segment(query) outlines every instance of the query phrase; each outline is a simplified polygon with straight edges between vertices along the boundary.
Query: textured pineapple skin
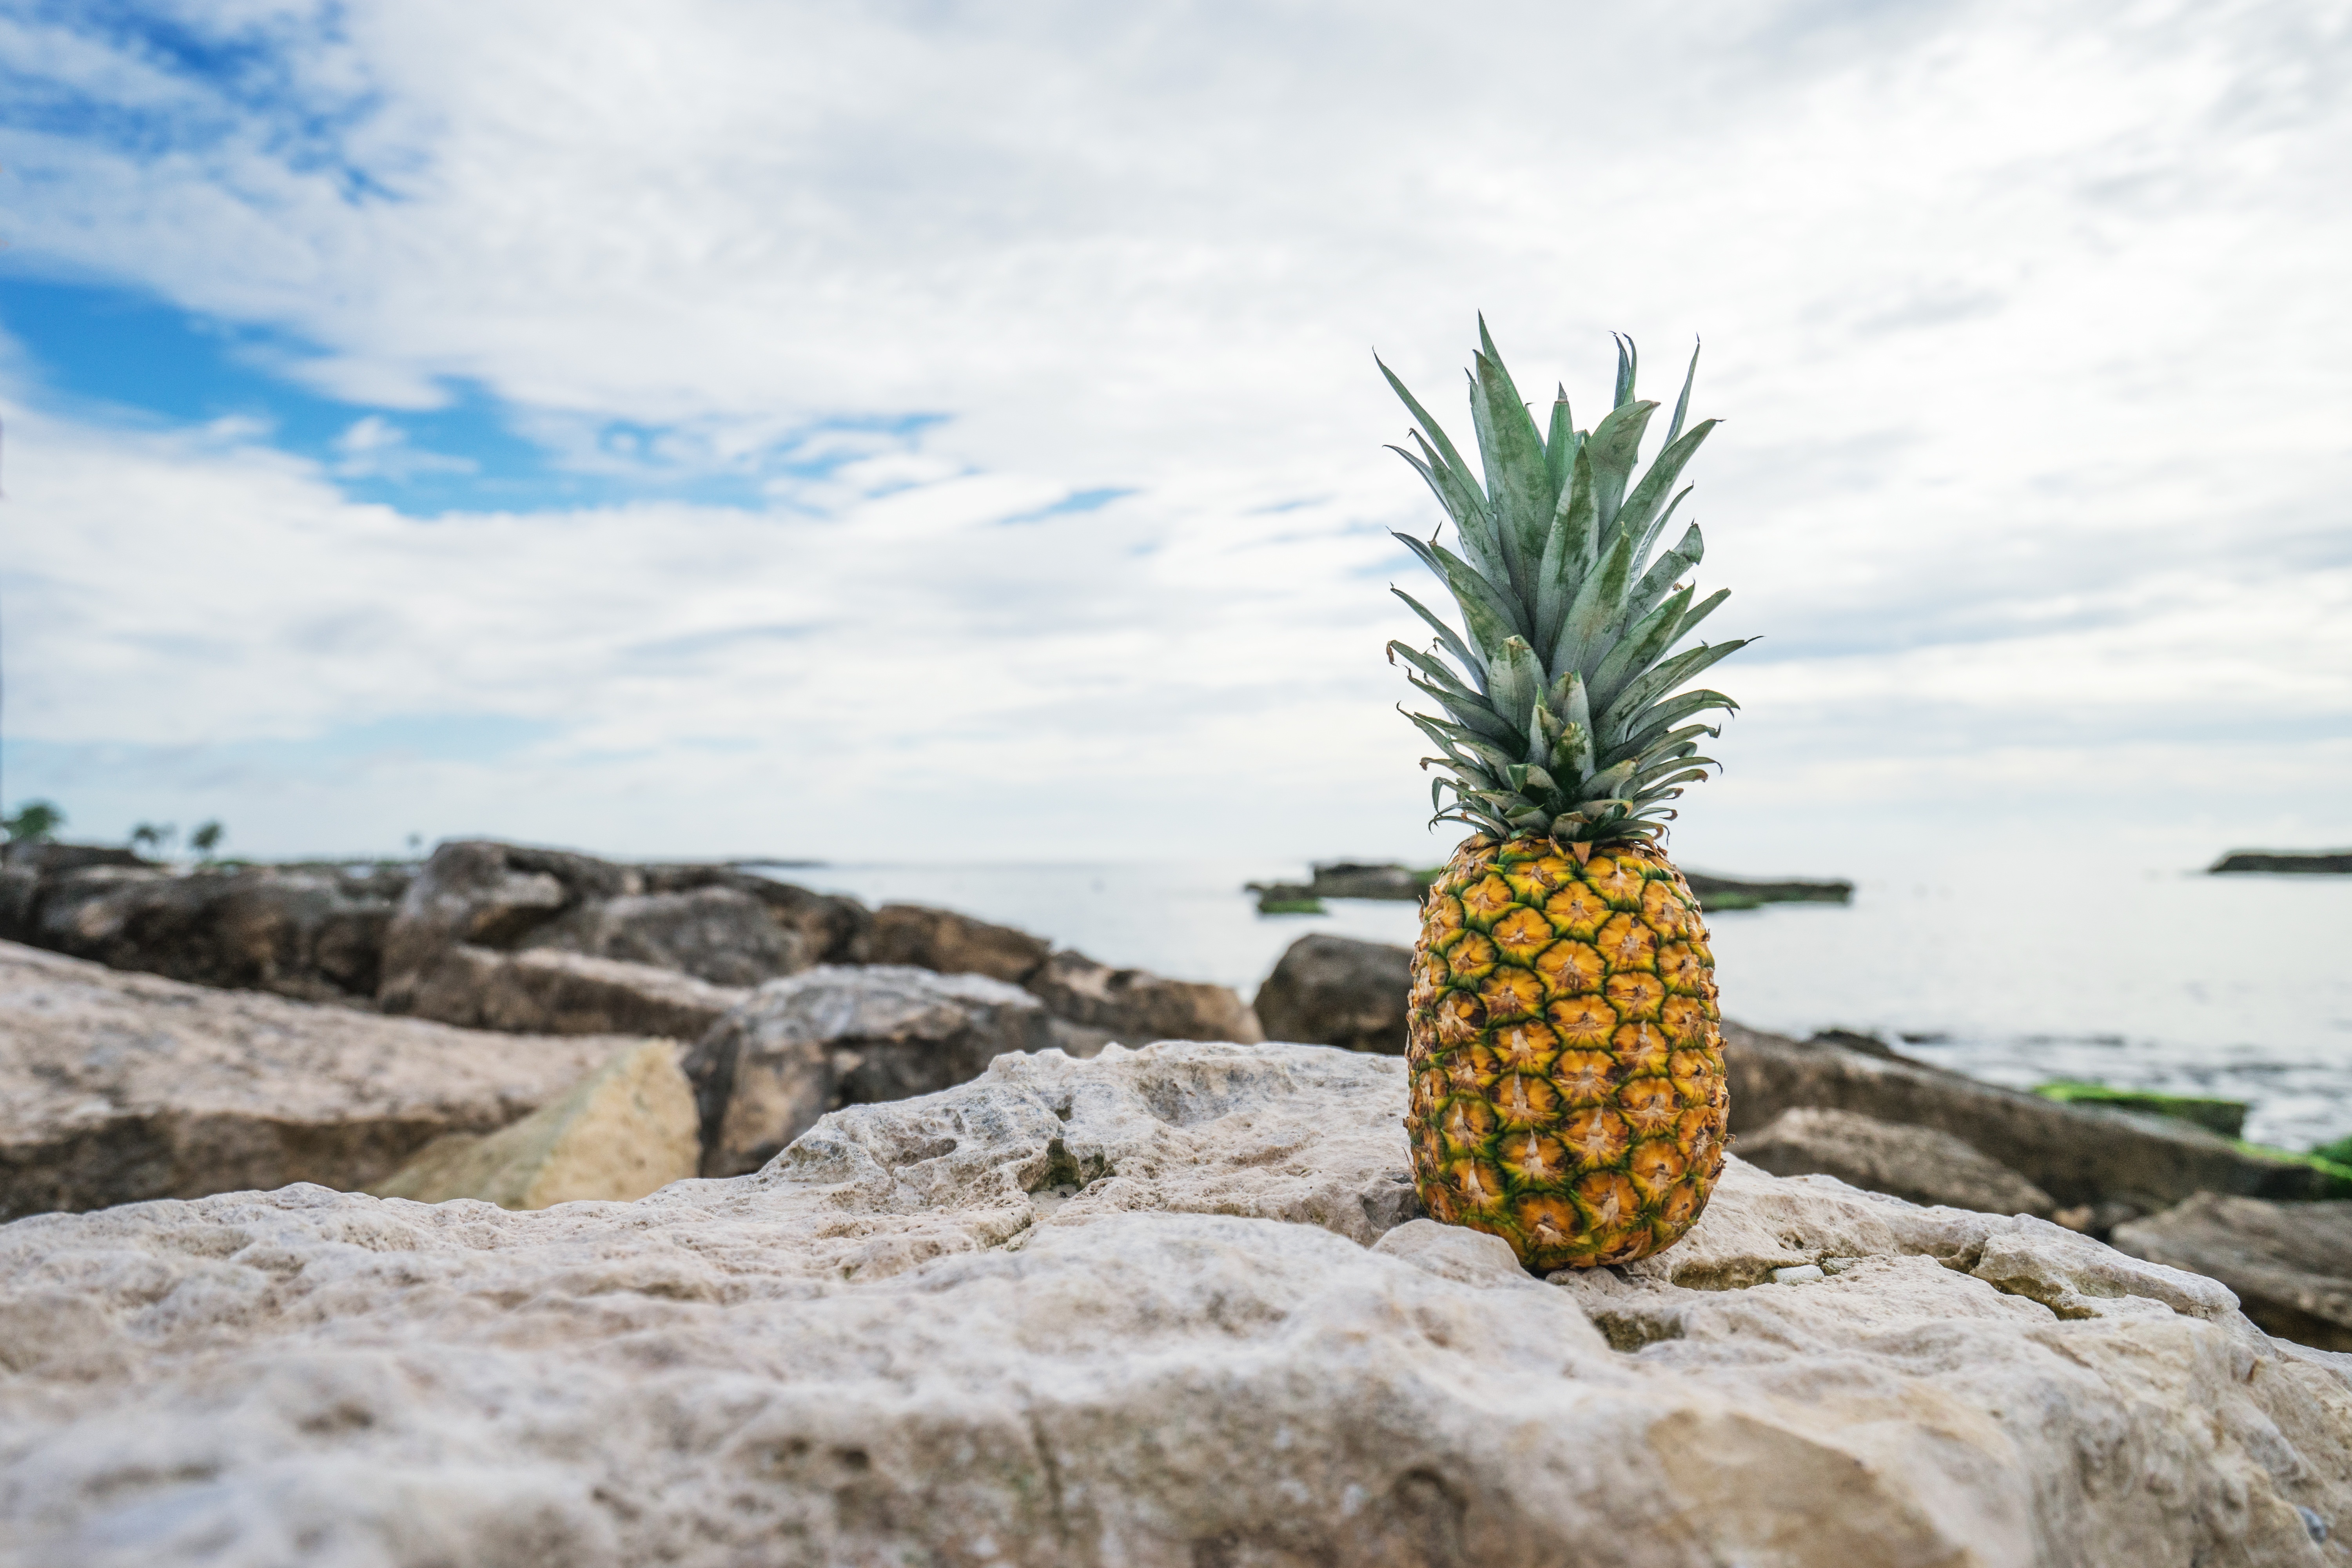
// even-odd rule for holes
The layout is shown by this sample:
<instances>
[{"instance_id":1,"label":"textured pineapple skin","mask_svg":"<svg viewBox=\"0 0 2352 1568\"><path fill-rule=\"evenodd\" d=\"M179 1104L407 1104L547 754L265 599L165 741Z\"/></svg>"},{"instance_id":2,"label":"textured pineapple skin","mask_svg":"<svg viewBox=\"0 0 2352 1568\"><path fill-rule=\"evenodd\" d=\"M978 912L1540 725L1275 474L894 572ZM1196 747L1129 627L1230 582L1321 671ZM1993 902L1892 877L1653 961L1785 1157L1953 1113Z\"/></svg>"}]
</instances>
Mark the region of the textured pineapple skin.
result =
<instances>
[{"instance_id":1,"label":"textured pineapple skin","mask_svg":"<svg viewBox=\"0 0 2352 1568\"><path fill-rule=\"evenodd\" d=\"M1464 843L1429 892L1415 949L1409 1025L1410 1110L1406 1119L1419 1196L1431 1217L1498 1235L1538 1270L1630 1262L1673 1245L1700 1217L1724 1163L1728 1105L1712 955L1696 900L1670 861L1644 845L1594 848L1584 864L1548 838L1473 839Z\"/></svg>"}]
</instances>

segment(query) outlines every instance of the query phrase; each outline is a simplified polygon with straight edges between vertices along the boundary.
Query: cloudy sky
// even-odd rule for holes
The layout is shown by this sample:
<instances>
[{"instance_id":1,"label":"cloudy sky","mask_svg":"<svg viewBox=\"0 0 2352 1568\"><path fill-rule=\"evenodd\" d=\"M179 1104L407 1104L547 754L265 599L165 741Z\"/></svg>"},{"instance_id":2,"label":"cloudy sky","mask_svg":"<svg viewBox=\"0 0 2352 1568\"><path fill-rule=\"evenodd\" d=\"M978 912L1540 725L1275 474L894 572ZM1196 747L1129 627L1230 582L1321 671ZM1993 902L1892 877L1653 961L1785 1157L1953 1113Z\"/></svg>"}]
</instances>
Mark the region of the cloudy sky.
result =
<instances>
[{"instance_id":1,"label":"cloudy sky","mask_svg":"<svg viewBox=\"0 0 2352 1568\"><path fill-rule=\"evenodd\" d=\"M2232 844L2352 842L2352 7L2342 4L720 4L0 0L0 603L5 803L52 797L89 837L217 815L245 853L396 850L409 835L494 834L614 851L952 858L1425 854L1426 782L1381 643L1411 629L1386 588L1420 574L1386 531L1434 526L1434 502L1383 446L1405 423L1372 368L1375 346L1468 439L1459 379L1483 309L1523 388L1564 380L1586 423L1606 401L1613 329L1642 343L1654 396L1704 336L1696 414L1727 418L1695 470L1720 631L1765 638L1708 678L1744 702L1676 837L1684 859L1728 869L1830 871L1964 854L2191 865Z\"/></svg>"}]
</instances>

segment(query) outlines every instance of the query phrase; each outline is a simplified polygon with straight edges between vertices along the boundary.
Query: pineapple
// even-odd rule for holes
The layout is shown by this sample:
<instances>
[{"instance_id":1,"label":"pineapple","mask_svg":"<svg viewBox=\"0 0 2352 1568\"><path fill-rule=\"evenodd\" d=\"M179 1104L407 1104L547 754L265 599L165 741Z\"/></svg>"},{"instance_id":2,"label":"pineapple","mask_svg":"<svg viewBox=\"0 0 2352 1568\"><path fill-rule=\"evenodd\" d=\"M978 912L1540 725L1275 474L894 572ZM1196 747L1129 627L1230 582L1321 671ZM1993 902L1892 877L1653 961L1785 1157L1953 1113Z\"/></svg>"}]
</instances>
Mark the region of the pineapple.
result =
<instances>
[{"instance_id":1,"label":"pineapple","mask_svg":"<svg viewBox=\"0 0 2352 1568\"><path fill-rule=\"evenodd\" d=\"M1414 959L1409 1027L1410 1113L1416 1186L1430 1215L1501 1236L1536 1269L1629 1262L1674 1244L1701 1215L1724 1161L1727 1107L1712 956L1696 900L1659 845L1671 802L1717 763L1696 752L1720 728L1689 720L1738 706L1717 691L1681 689L1743 641L1676 647L1728 595L1698 599L1685 580L1702 554L1696 524L1653 563L1652 554L1688 489L1675 484L1716 421L1685 429L1696 351L1661 451L1636 480L1640 447L1656 403L1636 399L1633 345L1620 338L1614 405L1589 432L1574 428L1564 387L1539 432L1482 322L1470 395L1484 484L1393 372L1380 367L1418 423L1407 458L1453 519L1460 551L1398 534L1448 589L1461 616L1460 631L1401 590L1398 594L1436 633L1429 649L1388 645L1441 713L1408 715L1438 749L1433 817L1474 827L1429 891Z\"/></svg>"}]
</instances>

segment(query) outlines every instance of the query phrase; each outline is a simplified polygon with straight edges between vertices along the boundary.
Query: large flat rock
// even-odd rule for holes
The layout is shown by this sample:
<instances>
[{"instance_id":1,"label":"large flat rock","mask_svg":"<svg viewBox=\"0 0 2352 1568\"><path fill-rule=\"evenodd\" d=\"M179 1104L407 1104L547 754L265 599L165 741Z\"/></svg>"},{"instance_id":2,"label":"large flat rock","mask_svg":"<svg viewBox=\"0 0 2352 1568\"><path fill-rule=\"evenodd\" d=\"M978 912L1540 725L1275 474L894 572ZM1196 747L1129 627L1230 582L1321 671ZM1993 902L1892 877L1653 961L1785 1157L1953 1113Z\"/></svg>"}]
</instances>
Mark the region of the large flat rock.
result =
<instances>
[{"instance_id":1,"label":"large flat rock","mask_svg":"<svg viewBox=\"0 0 2352 1568\"><path fill-rule=\"evenodd\" d=\"M513 1213L467 1202L427 1206L305 1187L26 1220L1 1230L0 1534L0 1561L87 1565L820 1563L1673 1565L2344 1564L2352 1500L2352 1363L2265 1339L2220 1287L2035 1221L1928 1208L1733 1163L1686 1242L1635 1268L1536 1281L1480 1236L1417 1220L1405 1173L1402 1062L1318 1047L1171 1043L1078 1062L1055 1052L1000 1058L980 1079L923 1099L834 1112L756 1175L677 1184L642 1201Z\"/></svg>"},{"instance_id":2,"label":"large flat rock","mask_svg":"<svg viewBox=\"0 0 2352 1568\"><path fill-rule=\"evenodd\" d=\"M2314 1200L2334 1196L2332 1179L2312 1166L2246 1152L2227 1139L2171 1118L2051 1100L1893 1056L1852 1049L1825 1037L1801 1042L1727 1022L1723 1026L1734 1135L1759 1132L1791 1107L1816 1107L1853 1112L1892 1124L1931 1128L1948 1134L2040 1188L2061 1206L2119 1204L2142 1214L2161 1211L2205 1191L2279 1200Z\"/></svg>"},{"instance_id":3,"label":"large flat rock","mask_svg":"<svg viewBox=\"0 0 2352 1568\"><path fill-rule=\"evenodd\" d=\"M2352 1352L2352 1201L2280 1205L2204 1193L2165 1213L2116 1227L2114 1245L2132 1255L2206 1274L2226 1284L2242 1298L2246 1313L2269 1331L2330 1351Z\"/></svg>"},{"instance_id":4,"label":"large flat rock","mask_svg":"<svg viewBox=\"0 0 2352 1568\"><path fill-rule=\"evenodd\" d=\"M446 1133L491 1131L534 1111L631 1041L612 1036L558 1038L480 1032L247 992L215 990L0 942L0 1217L309 1182L356 1189L386 1176L425 1143Z\"/></svg>"}]
</instances>

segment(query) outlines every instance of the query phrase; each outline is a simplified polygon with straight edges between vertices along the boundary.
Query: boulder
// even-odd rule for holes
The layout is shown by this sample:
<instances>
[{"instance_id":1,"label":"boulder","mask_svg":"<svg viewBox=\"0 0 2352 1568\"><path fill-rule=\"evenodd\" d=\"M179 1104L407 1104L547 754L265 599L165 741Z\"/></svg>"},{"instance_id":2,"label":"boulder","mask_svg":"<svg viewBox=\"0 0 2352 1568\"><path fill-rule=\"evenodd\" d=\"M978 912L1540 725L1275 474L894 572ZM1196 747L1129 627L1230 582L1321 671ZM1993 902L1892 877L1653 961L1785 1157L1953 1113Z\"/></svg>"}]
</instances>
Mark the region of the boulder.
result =
<instances>
[{"instance_id":1,"label":"boulder","mask_svg":"<svg viewBox=\"0 0 2352 1568\"><path fill-rule=\"evenodd\" d=\"M719 986L671 969L542 948L508 953L469 945L451 949L428 969L412 994L408 1009L416 1016L466 1027L546 1035L651 1035L690 1043L751 994L750 988Z\"/></svg>"},{"instance_id":2,"label":"boulder","mask_svg":"<svg viewBox=\"0 0 2352 1568\"><path fill-rule=\"evenodd\" d=\"M1854 1112L1801 1106L1783 1112L1760 1131L1739 1138L1739 1154L1756 1166L1778 1175L1829 1174L1858 1188L1888 1194L1916 1203L2003 1214L2027 1213L2048 1219L2054 1206L2047 1194L1953 1135L1929 1127L1890 1124Z\"/></svg>"},{"instance_id":3,"label":"boulder","mask_svg":"<svg viewBox=\"0 0 2352 1568\"><path fill-rule=\"evenodd\" d=\"M461 946L504 952L540 947L673 968L723 984L743 983L820 963L862 962L872 917L856 900L817 893L719 864L626 866L566 851L485 841L449 841L439 846L410 883L386 934L379 1003L387 1013L421 1012L420 997L459 994L473 962L455 955ZM772 931L762 931L750 917L753 901L765 910Z\"/></svg>"},{"instance_id":4,"label":"boulder","mask_svg":"<svg viewBox=\"0 0 2352 1568\"><path fill-rule=\"evenodd\" d=\"M499 1129L555 1099L624 1043L609 1037L553 1038L481 1033L247 992L201 987L0 942L0 1217L307 1182L350 1189L383 1178L428 1142L446 1133Z\"/></svg>"},{"instance_id":5,"label":"boulder","mask_svg":"<svg viewBox=\"0 0 2352 1568\"><path fill-rule=\"evenodd\" d=\"M372 1000L378 985L382 947L394 906L367 876L346 877L335 867L235 868L178 874L153 867L98 864L40 872L37 883L20 895L29 902L17 928L38 945L119 968L153 973L194 984L265 991L313 1001Z\"/></svg>"},{"instance_id":6,"label":"boulder","mask_svg":"<svg viewBox=\"0 0 2352 1568\"><path fill-rule=\"evenodd\" d=\"M29 866L0 865L0 940L29 943L37 934L37 897L41 878L37 870Z\"/></svg>"},{"instance_id":7,"label":"boulder","mask_svg":"<svg viewBox=\"0 0 2352 1568\"><path fill-rule=\"evenodd\" d=\"M2121 1252L2215 1279L2236 1294L2248 1316L2272 1334L2333 1352L2352 1352L2352 1202L2328 1202L2284 1205L2204 1193L2165 1213L2118 1226L2113 1242Z\"/></svg>"},{"instance_id":8,"label":"boulder","mask_svg":"<svg viewBox=\"0 0 2352 1568\"><path fill-rule=\"evenodd\" d=\"M37 875L53 875L97 866L159 868L159 863L151 861L122 847L68 844L51 841L17 841L0 847L0 864L9 868L31 869Z\"/></svg>"},{"instance_id":9,"label":"boulder","mask_svg":"<svg viewBox=\"0 0 2352 1568\"><path fill-rule=\"evenodd\" d=\"M1790 1565L2339 1562L2352 1508L2352 1361L2267 1339L2219 1287L2033 1220L1917 1207L1822 1178L1774 1179L1736 1160L1689 1238L1643 1264L1536 1280L1477 1235L1418 1221L1405 1165L1403 1062L1319 1047L1171 1043L1078 1063L1054 1053L1001 1058L982 1078L935 1097L834 1112L756 1176L675 1184L635 1204L571 1204L534 1213L408 1204L301 1187L21 1222L1 1231L0 1533L25 1562L121 1568L222 1563L721 1565L753 1562L1118 1564Z\"/></svg>"},{"instance_id":10,"label":"boulder","mask_svg":"<svg viewBox=\"0 0 2352 1568\"><path fill-rule=\"evenodd\" d=\"M979 1075L1001 1053L1043 1050L1054 1043L1049 1018L1034 997L1001 982L972 974L941 974L908 966L826 966L764 985L704 1035L686 1059L700 1108L704 1174L720 1176L756 1170L829 1111L846 1105L901 1100L961 1084Z\"/></svg>"},{"instance_id":11,"label":"boulder","mask_svg":"<svg viewBox=\"0 0 2352 1568\"><path fill-rule=\"evenodd\" d=\"M1057 951L1025 984L1055 1016L1128 1042L1183 1039L1253 1042L1265 1038L1255 1016L1231 988L1210 984L1171 980L1137 969L1115 969L1074 951Z\"/></svg>"},{"instance_id":12,"label":"boulder","mask_svg":"<svg viewBox=\"0 0 2352 1568\"><path fill-rule=\"evenodd\" d=\"M1407 947L1318 933L1303 937L1287 948L1256 994L1252 1007L1267 1037L1336 1046L1348 1049L1399 1056L1404 1054L1412 950Z\"/></svg>"},{"instance_id":13,"label":"boulder","mask_svg":"<svg viewBox=\"0 0 2352 1568\"><path fill-rule=\"evenodd\" d=\"M1015 985L1024 984L1045 965L1052 952L1050 942L1017 929L984 921L947 910L911 904L886 904L875 912L870 941L870 963L912 966L947 973L976 973Z\"/></svg>"},{"instance_id":14,"label":"boulder","mask_svg":"<svg viewBox=\"0 0 2352 1568\"><path fill-rule=\"evenodd\" d=\"M1801 1042L1727 1023L1723 1029L1734 1134L1756 1132L1794 1106L1851 1110L1885 1122L1937 1129L1954 1136L2043 1191L2058 1205L2088 1207L2119 1217L2160 1211L2203 1191L2290 1200L2332 1196L2332 1177L2311 1165L2245 1152L2229 1141L2176 1120L2093 1106L2069 1105L1979 1082L1925 1064L1850 1049L1829 1039Z\"/></svg>"},{"instance_id":15,"label":"boulder","mask_svg":"<svg viewBox=\"0 0 2352 1568\"><path fill-rule=\"evenodd\" d=\"M520 1211L575 1201L631 1201L696 1173L699 1160L698 1121L693 1093L677 1064L678 1047L657 1039L623 1049L556 1101L493 1133L448 1133L427 1146L398 1172L368 1189L377 1195L432 1203L470 1198Z\"/></svg>"},{"instance_id":16,"label":"boulder","mask_svg":"<svg viewBox=\"0 0 2352 1568\"><path fill-rule=\"evenodd\" d=\"M776 921L762 900L736 888L707 886L681 891L625 895L581 904L527 935L520 945L523 950L549 949L665 968L720 986L747 987L812 966L803 932Z\"/></svg>"}]
</instances>

